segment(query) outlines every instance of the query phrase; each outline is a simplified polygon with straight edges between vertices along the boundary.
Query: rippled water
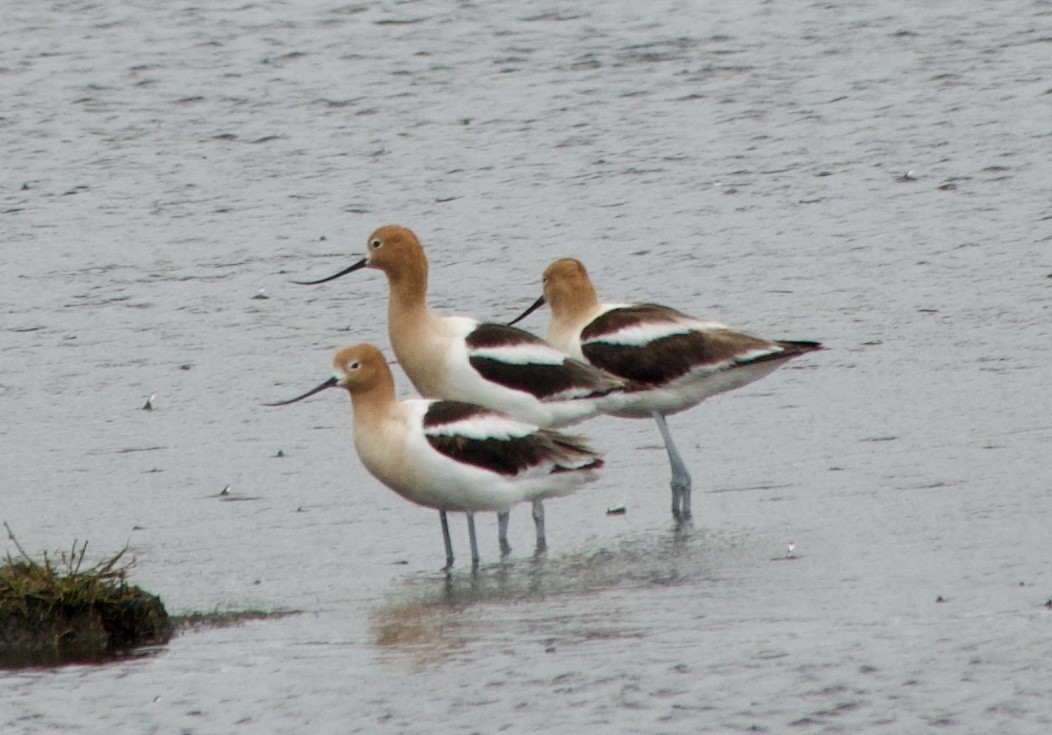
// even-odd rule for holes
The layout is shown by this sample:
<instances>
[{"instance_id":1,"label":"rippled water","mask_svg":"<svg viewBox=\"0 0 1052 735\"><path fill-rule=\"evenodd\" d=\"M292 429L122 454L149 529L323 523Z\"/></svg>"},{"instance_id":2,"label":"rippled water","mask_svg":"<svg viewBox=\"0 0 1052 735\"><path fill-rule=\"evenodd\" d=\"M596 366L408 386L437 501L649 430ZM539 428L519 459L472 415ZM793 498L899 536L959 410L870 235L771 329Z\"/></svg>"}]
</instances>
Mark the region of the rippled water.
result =
<instances>
[{"instance_id":1,"label":"rippled water","mask_svg":"<svg viewBox=\"0 0 1052 735\"><path fill-rule=\"evenodd\" d=\"M131 544L136 582L162 596L170 610L299 609L300 615L181 635L161 652L108 665L0 672L0 730L6 733L689 732L1047 732L1052 728L1051 611L1052 279L1052 4L1039 0L990 3L437 2L161 3L5 3L0 11L0 249L0 514L29 550L65 548L77 537L100 555ZM410 506L369 479L352 454L347 399L333 394L280 410L259 407L323 380L336 347L366 339L386 347L384 278L367 272L309 290L287 281L327 274L359 257L370 230L392 220L415 228L431 255L433 307L506 320L536 298L543 265L564 254L584 259L606 300L657 300L770 337L823 339L829 349L671 421L696 481L694 529L670 528L666 459L653 423L597 419L581 428L609 454L604 481L548 507L549 554L534 559L529 512L512 514L513 556L498 561L494 519L481 519L483 569L444 577L436 514ZM466 560L463 520L455 518L454 544ZM238 503L215 497L228 484Z\"/></svg>"}]
</instances>

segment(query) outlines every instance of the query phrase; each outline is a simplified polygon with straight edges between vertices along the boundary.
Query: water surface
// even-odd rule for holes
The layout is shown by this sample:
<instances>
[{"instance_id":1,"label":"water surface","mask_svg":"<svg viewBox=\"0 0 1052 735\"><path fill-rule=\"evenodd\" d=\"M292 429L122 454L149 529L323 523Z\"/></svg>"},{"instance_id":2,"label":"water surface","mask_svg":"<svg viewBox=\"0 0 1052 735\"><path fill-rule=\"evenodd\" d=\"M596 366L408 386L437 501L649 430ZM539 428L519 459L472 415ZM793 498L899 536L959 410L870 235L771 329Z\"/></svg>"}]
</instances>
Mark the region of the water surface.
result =
<instances>
[{"instance_id":1,"label":"water surface","mask_svg":"<svg viewBox=\"0 0 1052 735\"><path fill-rule=\"evenodd\" d=\"M0 514L28 550L58 549L84 538L100 556L130 544L137 583L163 596L170 610L300 609L301 615L182 635L158 653L109 665L0 673L0 730L11 733L684 732L1047 732L1052 725L1050 519L1052 222L1052 61L1048 2L1013 0L967 8L956 3L540 3L338 2L190 4L7 3L0 26L0 249ZM389 221L414 227L431 256L431 305L488 319L510 319L538 295L541 269L566 254L586 262L604 300L656 300L769 337L823 340L830 348L670 421L696 480L694 529L671 528L665 456L653 423L598 419L581 427L609 458L603 481L548 507L549 554L535 559L528 511L512 514L513 555L500 562L493 518L480 519L484 568L445 577L436 514L406 504L366 475L351 450L348 401L335 393L279 410L260 407L324 380L336 347L367 340L387 349L384 278L370 271L310 289L288 280L326 275L361 257L369 231ZM460 560L468 556L462 519L453 519ZM542 333L545 312L524 323ZM238 503L215 497L228 484Z\"/></svg>"}]
</instances>

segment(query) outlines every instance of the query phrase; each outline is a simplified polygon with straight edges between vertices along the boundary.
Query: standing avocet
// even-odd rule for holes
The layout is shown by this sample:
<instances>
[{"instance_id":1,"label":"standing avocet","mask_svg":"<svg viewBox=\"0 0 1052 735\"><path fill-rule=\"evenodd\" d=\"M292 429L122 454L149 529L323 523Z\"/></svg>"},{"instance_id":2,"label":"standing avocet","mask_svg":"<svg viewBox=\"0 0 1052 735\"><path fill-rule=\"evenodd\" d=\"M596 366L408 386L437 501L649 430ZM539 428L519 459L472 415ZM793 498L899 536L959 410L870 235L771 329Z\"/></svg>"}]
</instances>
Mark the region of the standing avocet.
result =
<instances>
[{"instance_id":1,"label":"standing avocet","mask_svg":"<svg viewBox=\"0 0 1052 735\"><path fill-rule=\"evenodd\" d=\"M505 512L514 504L570 494L595 478L603 460L579 438L522 422L483 407L463 402L421 399L397 401L393 377L381 351L371 344L360 344L340 350L334 360L334 377L296 398L268 405L276 406L294 403L333 386L349 391L353 410L353 432L355 448L365 468L382 483L413 503L440 510L448 571L454 562L446 511L467 513L473 568L479 564L473 514L478 511Z\"/></svg>"},{"instance_id":2,"label":"standing avocet","mask_svg":"<svg viewBox=\"0 0 1052 735\"><path fill-rule=\"evenodd\" d=\"M653 417L659 426L671 465L672 514L679 521L691 517L691 477L671 437L666 416L689 408L714 394L738 388L766 376L788 360L821 348L819 342L760 339L731 329L719 323L695 318L668 307L647 303L625 304L600 304L595 289L582 262L565 257L550 264L543 273L543 295L511 324L519 321L547 302L552 311L546 338L554 347L634 383L639 389L623 395L624 405L610 414L630 418Z\"/></svg>"},{"instance_id":3,"label":"standing avocet","mask_svg":"<svg viewBox=\"0 0 1052 735\"><path fill-rule=\"evenodd\" d=\"M368 239L366 257L334 275L311 281L294 281L303 285L321 284L366 267L384 271L389 283L388 327L391 344L400 366L423 397L475 403L541 427L560 427L606 412L621 404L625 381L556 350L543 340L521 329L494 323L481 323L468 317L435 315L427 306L428 260L414 232L399 225L386 225L373 232ZM532 505L539 551L546 547L542 503ZM499 534L502 551L508 551L506 513L499 516Z\"/></svg>"}]
</instances>

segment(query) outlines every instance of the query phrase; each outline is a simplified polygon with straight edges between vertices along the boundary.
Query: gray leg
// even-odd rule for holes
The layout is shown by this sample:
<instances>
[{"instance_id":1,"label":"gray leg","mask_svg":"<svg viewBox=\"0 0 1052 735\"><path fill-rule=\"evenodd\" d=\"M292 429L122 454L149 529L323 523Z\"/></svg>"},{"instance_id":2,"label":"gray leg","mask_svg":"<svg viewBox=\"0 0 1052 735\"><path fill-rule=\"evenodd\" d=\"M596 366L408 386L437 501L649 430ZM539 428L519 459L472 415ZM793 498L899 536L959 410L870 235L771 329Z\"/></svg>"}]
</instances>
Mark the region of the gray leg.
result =
<instances>
[{"instance_id":1,"label":"gray leg","mask_svg":"<svg viewBox=\"0 0 1052 735\"><path fill-rule=\"evenodd\" d=\"M544 509L542 500L536 498L532 505L532 514L535 525L536 535L536 552L544 552L547 548L545 532L545 528Z\"/></svg>"},{"instance_id":2,"label":"gray leg","mask_svg":"<svg viewBox=\"0 0 1052 735\"><path fill-rule=\"evenodd\" d=\"M479 564L479 556L477 544L476 532L473 512L466 512L471 551L472 567L473 570L477 569Z\"/></svg>"},{"instance_id":3,"label":"gray leg","mask_svg":"<svg viewBox=\"0 0 1052 735\"><path fill-rule=\"evenodd\" d=\"M692 482L691 477L672 439L665 416L660 413L656 412L653 414L663 438L669 459L672 475L670 484L672 492L672 514L678 520L683 521L691 518L691 496Z\"/></svg>"},{"instance_id":4,"label":"gray leg","mask_svg":"<svg viewBox=\"0 0 1052 735\"><path fill-rule=\"evenodd\" d=\"M439 511L444 543L446 554L446 565L445 569L448 571L452 569L454 561L453 553L449 529L447 515L445 511Z\"/></svg>"},{"instance_id":5,"label":"gray leg","mask_svg":"<svg viewBox=\"0 0 1052 735\"><path fill-rule=\"evenodd\" d=\"M505 511L497 514L498 522L498 537L502 556L508 555L511 550L507 535L510 511Z\"/></svg>"}]
</instances>

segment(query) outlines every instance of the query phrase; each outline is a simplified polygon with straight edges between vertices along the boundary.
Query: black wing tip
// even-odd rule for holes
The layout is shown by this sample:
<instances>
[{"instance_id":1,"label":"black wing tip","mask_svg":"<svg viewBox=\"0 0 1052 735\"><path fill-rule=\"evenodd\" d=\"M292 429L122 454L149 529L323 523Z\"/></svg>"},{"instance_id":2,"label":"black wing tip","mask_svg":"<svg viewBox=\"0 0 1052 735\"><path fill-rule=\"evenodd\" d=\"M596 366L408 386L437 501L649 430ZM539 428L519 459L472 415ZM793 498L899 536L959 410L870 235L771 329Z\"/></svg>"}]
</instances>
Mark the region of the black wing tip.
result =
<instances>
[{"instance_id":1,"label":"black wing tip","mask_svg":"<svg viewBox=\"0 0 1052 735\"><path fill-rule=\"evenodd\" d=\"M817 351L826 349L822 343L816 341L802 340L783 340L778 343L795 353L800 354L813 351Z\"/></svg>"},{"instance_id":2,"label":"black wing tip","mask_svg":"<svg viewBox=\"0 0 1052 735\"><path fill-rule=\"evenodd\" d=\"M747 356L732 358L733 366L743 367L762 363L786 361L814 351L825 349L820 342L812 341L780 340L772 344L781 347L781 351L772 351L751 357Z\"/></svg>"}]
</instances>

